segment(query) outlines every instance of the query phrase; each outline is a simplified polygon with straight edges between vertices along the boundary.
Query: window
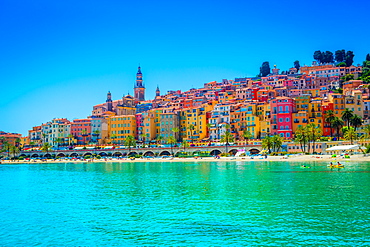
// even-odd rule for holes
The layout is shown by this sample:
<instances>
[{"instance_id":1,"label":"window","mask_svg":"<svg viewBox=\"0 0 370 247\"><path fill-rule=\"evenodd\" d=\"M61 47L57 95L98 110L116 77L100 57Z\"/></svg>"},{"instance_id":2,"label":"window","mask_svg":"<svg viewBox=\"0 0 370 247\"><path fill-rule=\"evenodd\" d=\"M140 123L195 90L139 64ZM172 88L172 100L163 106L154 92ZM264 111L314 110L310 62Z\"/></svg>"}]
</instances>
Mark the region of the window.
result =
<instances>
[{"instance_id":1,"label":"window","mask_svg":"<svg viewBox=\"0 0 370 247\"><path fill-rule=\"evenodd\" d=\"M290 118L286 118L286 122L290 122Z\"/></svg>"},{"instance_id":2,"label":"window","mask_svg":"<svg viewBox=\"0 0 370 247\"><path fill-rule=\"evenodd\" d=\"M279 122L282 123L283 122L283 118L279 118Z\"/></svg>"}]
</instances>

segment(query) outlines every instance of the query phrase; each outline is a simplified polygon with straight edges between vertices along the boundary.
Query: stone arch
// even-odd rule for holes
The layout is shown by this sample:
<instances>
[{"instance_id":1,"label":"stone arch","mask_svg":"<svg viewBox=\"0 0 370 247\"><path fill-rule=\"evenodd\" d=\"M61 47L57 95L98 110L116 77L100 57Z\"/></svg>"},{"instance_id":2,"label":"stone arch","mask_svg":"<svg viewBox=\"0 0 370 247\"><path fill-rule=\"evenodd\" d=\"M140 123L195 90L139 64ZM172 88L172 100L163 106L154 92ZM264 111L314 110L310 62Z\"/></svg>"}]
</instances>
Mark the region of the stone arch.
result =
<instances>
[{"instance_id":1,"label":"stone arch","mask_svg":"<svg viewBox=\"0 0 370 247\"><path fill-rule=\"evenodd\" d=\"M103 152L101 152L97 155L103 156L101 157L107 156L107 153Z\"/></svg>"},{"instance_id":2,"label":"stone arch","mask_svg":"<svg viewBox=\"0 0 370 247\"><path fill-rule=\"evenodd\" d=\"M47 153L48 154L43 155L44 158L51 158L51 154Z\"/></svg>"},{"instance_id":3,"label":"stone arch","mask_svg":"<svg viewBox=\"0 0 370 247\"><path fill-rule=\"evenodd\" d=\"M115 152L114 151L113 156L117 157L122 156L122 153L120 152Z\"/></svg>"},{"instance_id":4,"label":"stone arch","mask_svg":"<svg viewBox=\"0 0 370 247\"><path fill-rule=\"evenodd\" d=\"M58 152L57 157L64 157L67 156L63 153L59 153Z\"/></svg>"},{"instance_id":5,"label":"stone arch","mask_svg":"<svg viewBox=\"0 0 370 247\"><path fill-rule=\"evenodd\" d=\"M192 152L193 156L195 154L200 154L201 152L201 150L196 150Z\"/></svg>"},{"instance_id":6,"label":"stone arch","mask_svg":"<svg viewBox=\"0 0 370 247\"><path fill-rule=\"evenodd\" d=\"M166 150L165 150L161 152L160 152L159 156L168 156L172 154L168 151Z\"/></svg>"},{"instance_id":7,"label":"stone arch","mask_svg":"<svg viewBox=\"0 0 370 247\"><path fill-rule=\"evenodd\" d=\"M88 155L92 156L92 155L93 154L88 152L83 155L84 156Z\"/></svg>"},{"instance_id":8,"label":"stone arch","mask_svg":"<svg viewBox=\"0 0 370 247\"><path fill-rule=\"evenodd\" d=\"M78 154L76 153L72 153L71 152L70 157L78 157Z\"/></svg>"},{"instance_id":9,"label":"stone arch","mask_svg":"<svg viewBox=\"0 0 370 247\"><path fill-rule=\"evenodd\" d=\"M154 152L150 151L146 151L144 154L144 156L152 156L153 157L154 156Z\"/></svg>"},{"instance_id":10,"label":"stone arch","mask_svg":"<svg viewBox=\"0 0 370 247\"><path fill-rule=\"evenodd\" d=\"M31 157L34 158L39 157L39 155L37 154L32 154Z\"/></svg>"},{"instance_id":11,"label":"stone arch","mask_svg":"<svg viewBox=\"0 0 370 247\"><path fill-rule=\"evenodd\" d=\"M237 149L231 149L231 151L230 149L228 153L233 155L234 157L235 155L238 151Z\"/></svg>"},{"instance_id":12,"label":"stone arch","mask_svg":"<svg viewBox=\"0 0 370 247\"><path fill-rule=\"evenodd\" d=\"M128 156L134 156L138 155L138 153L134 151L132 151L128 153Z\"/></svg>"},{"instance_id":13,"label":"stone arch","mask_svg":"<svg viewBox=\"0 0 370 247\"><path fill-rule=\"evenodd\" d=\"M252 154L256 154L260 153L260 150L256 148L251 148L253 149L249 149L249 152Z\"/></svg>"},{"instance_id":14,"label":"stone arch","mask_svg":"<svg viewBox=\"0 0 370 247\"><path fill-rule=\"evenodd\" d=\"M221 153L221 151L217 149L213 149L210 153L211 156L220 155Z\"/></svg>"},{"instance_id":15,"label":"stone arch","mask_svg":"<svg viewBox=\"0 0 370 247\"><path fill-rule=\"evenodd\" d=\"M27 155L23 153L18 156L20 157L27 157Z\"/></svg>"}]
</instances>

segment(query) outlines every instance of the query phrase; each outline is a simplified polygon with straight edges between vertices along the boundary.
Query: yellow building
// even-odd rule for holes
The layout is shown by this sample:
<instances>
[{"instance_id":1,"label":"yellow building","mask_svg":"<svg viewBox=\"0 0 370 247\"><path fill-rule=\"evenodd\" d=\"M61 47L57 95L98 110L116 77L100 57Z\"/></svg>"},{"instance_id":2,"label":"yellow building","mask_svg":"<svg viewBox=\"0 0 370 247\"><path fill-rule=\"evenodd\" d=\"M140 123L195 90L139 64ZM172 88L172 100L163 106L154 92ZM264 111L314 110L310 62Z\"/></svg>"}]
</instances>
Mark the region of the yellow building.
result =
<instances>
[{"instance_id":1,"label":"yellow building","mask_svg":"<svg viewBox=\"0 0 370 247\"><path fill-rule=\"evenodd\" d=\"M209 114L213 109L216 102L213 101L202 105L198 107L189 108L183 109L180 113L180 138L187 140L198 141L205 139L207 136L207 126L208 120L207 113ZM194 129L191 131L188 126L194 126Z\"/></svg>"},{"instance_id":2,"label":"yellow building","mask_svg":"<svg viewBox=\"0 0 370 247\"><path fill-rule=\"evenodd\" d=\"M341 118L343 112L345 108L345 96L341 94L333 93L334 94L329 94L329 100L332 104L333 102L333 109L335 116Z\"/></svg>"},{"instance_id":3,"label":"yellow building","mask_svg":"<svg viewBox=\"0 0 370 247\"><path fill-rule=\"evenodd\" d=\"M308 122L308 112L306 111L297 111L299 112L292 113L292 121L293 133L295 133L299 127L304 127Z\"/></svg>"},{"instance_id":4,"label":"yellow building","mask_svg":"<svg viewBox=\"0 0 370 247\"><path fill-rule=\"evenodd\" d=\"M320 128L323 133L323 128L324 126L322 122L322 106L321 99L319 98L317 99L312 99L309 105L308 119L308 123L313 123Z\"/></svg>"},{"instance_id":5,"label":"yellow building","mask_svg":"<svg viewBox=\"0 0 370 247\"><path fill-rule=\"evenodd\" d=\"M118 116L112 116L108 118L108 127L109 137L113 143L118 144L124 144L124 140L130 135L135 137L135 139L137 139L136 132L136 120L135 115L122 115Z\"/></svg>"}]
</instances>

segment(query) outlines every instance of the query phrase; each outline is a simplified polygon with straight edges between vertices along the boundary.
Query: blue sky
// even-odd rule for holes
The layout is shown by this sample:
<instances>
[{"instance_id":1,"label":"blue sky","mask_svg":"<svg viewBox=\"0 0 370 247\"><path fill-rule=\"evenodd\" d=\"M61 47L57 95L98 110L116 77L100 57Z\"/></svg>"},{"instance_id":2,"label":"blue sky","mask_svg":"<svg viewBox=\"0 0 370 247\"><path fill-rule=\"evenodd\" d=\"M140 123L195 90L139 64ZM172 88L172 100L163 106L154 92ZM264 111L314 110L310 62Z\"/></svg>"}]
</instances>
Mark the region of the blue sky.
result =
<instances>
[{"instance_id":1,"label":"blue sky","mask_svg":"<svg viewBox=\"0 0 370 247\"><path fill-rule=\"evenodd\" d=\"M286 71L297 59L302 64L311 64L314 50L333 51L340 49L353 50L355 54L355 63L361 63L370 49L367 14L370 6L368 1L349 2L345 1L262 1L159 1L19 1L1 0L0 5L0 109L1 113L0 130L27 134L28 129L57 117L84 118L91 114L92 106L105 101L107 91L111 90L113 99L117 99L128 93L132 94L138 64L142 67L147 99L153 99L157 84L163 93L169 90L197 88L210 81L257 75L262 62L267 61Z\"/></svg>"}]
</instances>

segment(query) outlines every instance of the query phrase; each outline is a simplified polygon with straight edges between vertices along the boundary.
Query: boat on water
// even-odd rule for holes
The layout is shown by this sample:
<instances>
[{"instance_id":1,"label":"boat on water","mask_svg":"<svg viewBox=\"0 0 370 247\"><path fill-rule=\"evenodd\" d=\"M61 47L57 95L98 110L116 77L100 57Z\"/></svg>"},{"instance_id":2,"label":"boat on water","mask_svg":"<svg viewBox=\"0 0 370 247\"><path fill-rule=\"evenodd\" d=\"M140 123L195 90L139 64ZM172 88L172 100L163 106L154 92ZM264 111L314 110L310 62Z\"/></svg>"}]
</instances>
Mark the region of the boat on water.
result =
<instances>
[{"instance_id":1,"label":"boat on water","mask_svg":"<svg viewBox=\"0 0 370 247\"><path fill-rule=\"evenodd\" d=\"M301 164L301 168L312 168L310 166L302 165Z\"/></svg>"},{"instance_id":2,"label":"boat on water","mask_svg":"<svg viewBox=\"0 0 370 247\"><path fill-rule=\"evenodd\" d=\"M333 168L344 168L344 165L339 163L338 161L338 164L333 165L335 164L331 164L327 165L328 167Z\"/></svg>"}]
</instances>

